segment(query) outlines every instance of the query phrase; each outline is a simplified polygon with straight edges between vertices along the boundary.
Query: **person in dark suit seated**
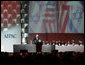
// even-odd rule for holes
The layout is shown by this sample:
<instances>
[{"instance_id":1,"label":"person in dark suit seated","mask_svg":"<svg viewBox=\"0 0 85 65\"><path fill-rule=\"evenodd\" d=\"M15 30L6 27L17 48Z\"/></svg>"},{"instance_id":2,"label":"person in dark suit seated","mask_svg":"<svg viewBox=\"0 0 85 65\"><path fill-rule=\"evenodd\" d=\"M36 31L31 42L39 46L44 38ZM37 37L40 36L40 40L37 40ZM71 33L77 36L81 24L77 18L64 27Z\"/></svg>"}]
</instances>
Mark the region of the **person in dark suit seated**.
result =
<instances>
[{"instance_id":1,"label":"person in dark suit seated","mask_svg":"<svg viewBox=\"0 0 85 65\"><path fill-rule=\"evenodd\" d=\"M45 45L45 41L43 41L43 45Z\"/></svg>"},{"instance_id":2,"label":"person in dark suit seated","mask_svg":"<svg viewBox=\"0 0 85 65\"><path fill-rule=\"evenodd\" d=\"M57 40L55 43L57 45L59 45Z\"/></svg>"},{"instance_id":3,"label":"person in dark suit seated","mask_svg":"<svg viewBox=\"0 0 85 65\"><path fill-rule=\"evenodd\" d=\"M72 45L75 46L75 42L76 41L72 40Z\"/></svg>"},{"instance_id":4,"label":"person in dark suit seated","mask_svg":"<svg viewBox=\"0 0 85 65\"><path fill-rule=\"evenodd\" d=\"M61 44L64 45L65 45L65 42L62 41Z\"/></svg>"},{"instance_id":5,"label":"person in dark suit seated","mask_svg":"<svg viewBox=\"0 0 85 65\"><path fill-rule=\"evenodd\" d=\"M56 43L53 39L52 44L53 45L57 44Z\"/></svg>"},{"instance_id":6,"label":"person in dark suit seated","mask_svg":"<svg viewBox=\"0 0 85 65\"><path fill-rule=\"evenodd\" d=\"M80 40L79 39L77 44L79 45L83 45L83 42Z\"/></svg>"},{"instance_id":7,"label":"person in dark suit seated","mask_svg":"<svg viewBox=\"0 0 85 65\"><path fill-rule=\"evenodd\" d=\"M41 38L40 40L38 33L33 39L33 41L36 45L36 50L37 52L41 52L42 47L42 43Z\"/></svg>"},{"instance_id":8,"label":"person in dark suit seated","mask_svg":"<svg viewBox=\"0 0 85 65\"><path fill-rule=\"evenodd\" d=\"M59 46L63 45L62 44L60 40L58 42Z\"/></svg>"},{"instance_id":9,"label":"person in dark suit seated","mask_svg":"<svg viewBox=\"0 0 85 65\"><path fill-rule=\"evenodd\" d=\"M68 46L73 44L69 41L66 41L68 42L64 45Z\"/></svg>"},{"instance_id":10,"label":"person in dark suit seated","mask_svg":"<svg viewBox=\"0 0 85 65\"><path fill-rule=\"evenodd\" d=\"M30 40L30 44L33 44L33 42L34 41Z\"/></svg>"}]
</instances>

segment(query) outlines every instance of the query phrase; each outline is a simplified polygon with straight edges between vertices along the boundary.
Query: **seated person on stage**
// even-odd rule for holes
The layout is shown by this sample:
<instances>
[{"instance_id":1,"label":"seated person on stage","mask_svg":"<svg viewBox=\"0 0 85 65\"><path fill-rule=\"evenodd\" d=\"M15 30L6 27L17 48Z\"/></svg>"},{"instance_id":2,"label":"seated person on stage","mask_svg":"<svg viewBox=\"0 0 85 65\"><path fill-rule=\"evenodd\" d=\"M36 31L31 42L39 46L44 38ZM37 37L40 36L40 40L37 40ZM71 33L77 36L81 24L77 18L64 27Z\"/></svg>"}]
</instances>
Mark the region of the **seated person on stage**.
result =
<instances>
[{"instance_id":1,"label":"seated person on stage","mask_svg":"<svg viewBox=\"0 0 85 65\"><path fill-rule=\"evenodd\" d=\"M45 45L45 41L43 41L43 45Z\"/></svg>"},{"instance_id":2,"label":"seated person on stage","mask_svg":"<svg viewBox=\"0 0 85 65\"><path fill-rule=\"evenodd\" d=\"M58 42L59 46L61 46L62 45L60 39Z\"/></svg>"},{"instance_id":3,"label":"seated person on stage","mask_svg":"<svg viewBox=\"0 0 85 65\"><path fill-rule=\"evenodd\" d=\"M50 42L46 41L46 45L49 45L49 43Z\"/></svg>"},{"instance_id":4,"label":"seated person on stage","mask_svg":"<svg viewBox=\"0 0 85 65\"><path fill-rule=\"evenodd\" d=\"M62 41L62 45L65 45L65 42Z\"/></svg>"},{"instance_id":5,"label":"seated person on stage","mask_svg":"<svg viewBox=\"0 0 85 65\"><path fill-rule=\"evenodd\" d=\"M50 43L49 41L49 45L52 45L51 41Z\"/></svg>"},{"instance_id":6,"label":"seated person on stage","mask_svg":"<svg viewBox=\"0 0 85 65\"><path fill-rule=\"evenodd\" d=\"M54 40L52 41L52 45L55 45L56 44Z\"/></svg>"},{"instance_id":7,"label":"seated person on stage","mask_svg":"<svg viewBox=\"0 0 85 65\"><path fill-rule=\"evenodd\" d=\"M30 40L30 44L33 44L33 42L34 41Z\"/></svg>"},{"instance_id":8,"label":"seated person on stage","mask_svg":"<svg viewBox=\"0 0 85 65\"><path fill-rule=\"evenodd\" d=\"M72 44L69 40L66 44L66 46L72 45Z\"/></svg>"},{"instance_id":9,"label":"seated person on stage","mask_svg":"<svg viewBox=\"0 0 85 65\"><path fill-rule=\"evenodd\" d=\"M78 43L81 47L83 44L84 43L80 40L79 39Z\"/></svg>"},{"instance_id":10,"label":"seated person on stage","mask_svg":"<svg viewBox=\"0 0 85 65\"><path fill-rule=\"evenodd\" d=\"M42 47L42 43L41 38L40 40L38 33L33 39L34 43L36 44L36 48L37 52L41 52Z\"/></svg>"},{"instance_id":11,"label":"seated person on stage","mask_svg":"<svg viewBox=\"0 0 85 65\"><path fill-rule=\"evenodd\" d=\"M76 41L72 40L72 45L75 46L75 42Z\"/></svg>"},{"instance_id":12,"label":"seated person on stage","mask_svg":"<svg viewBox=\"0 0 85 65\"><path fill-rule=\"evenodd\" d=\"M80 44L80 40L78 40L75 45L75 46L79 46Z\"/></svg>"},{"instance_id":13,"label":"seated person on stage","mask_svg":"<svg viewBox=\"0 0 85 65\"><path fill-rule=\"evenodd\" d=\"M58 44L59 46L58 41L55 42L57 46Z\"/></svg>"}]
</instances>

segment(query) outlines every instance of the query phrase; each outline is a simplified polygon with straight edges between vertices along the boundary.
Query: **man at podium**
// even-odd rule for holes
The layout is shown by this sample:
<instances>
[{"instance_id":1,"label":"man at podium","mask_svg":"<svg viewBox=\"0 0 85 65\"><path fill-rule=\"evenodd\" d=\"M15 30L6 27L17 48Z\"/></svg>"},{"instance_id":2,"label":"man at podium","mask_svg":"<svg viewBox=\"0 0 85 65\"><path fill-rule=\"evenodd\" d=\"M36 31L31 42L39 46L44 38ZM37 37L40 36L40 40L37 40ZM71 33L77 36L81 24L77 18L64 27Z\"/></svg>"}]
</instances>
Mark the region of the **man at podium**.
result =
<instances>
[{"instance_id":1,"label":"man at podium","mask_svg":"<svg viewBox=\"0 0 85 65\"><path fill-rule=\"evenodd\" d=\"M34 44L36 44L36 50L37 52L41 52L42 47L42 43L41 38L40 40L38 33L33 39Z\"/></svg>"}]
</instances>

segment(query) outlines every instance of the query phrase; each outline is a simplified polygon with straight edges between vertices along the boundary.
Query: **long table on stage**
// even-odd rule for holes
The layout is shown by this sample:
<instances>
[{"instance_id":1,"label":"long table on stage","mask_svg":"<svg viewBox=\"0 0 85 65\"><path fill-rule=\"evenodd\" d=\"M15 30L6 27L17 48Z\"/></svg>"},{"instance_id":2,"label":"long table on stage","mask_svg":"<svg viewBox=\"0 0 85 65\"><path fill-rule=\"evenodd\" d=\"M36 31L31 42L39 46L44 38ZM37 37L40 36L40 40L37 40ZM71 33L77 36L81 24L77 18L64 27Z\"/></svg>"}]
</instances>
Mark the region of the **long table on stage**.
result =
<instances>
[{"instance_id":1,"label":"long table on stage","mask_svg":"<svg viewBox=\"0 0 85 65\"><path fill-rule=\"evenodd\" d=\"M84 52L84 46L75 45L75 46L70 45L68 46L64 46L52 45L48 45L44 44L46 45L42 45L42 52L51 52L53 50L58 50L58 52L65 52L69 51L80 52ZM13 46L14 50L14 52L20 52L22 50L27 50L27 52L31 53L35 53L36 51L36 45L34 44L20 44L22 45L18 44L20 45L15 45Z\"/></svg>"},{"instance_id":2,"label":"long table on stage","mask_svg":"<svg viewBox=\"0 0 85 65\"><path fill-rule=\"evenodd\" d=\"M36 51L36 45L34 44L21 44L23 45L18 44L20 45L15 45L13 46L14 50L13 48L14 52L20 52L22 50L28 50L26 51L35 53ZM54 46L52 45L42 45L42 50L41 48L42 52L52 52L50 51L54 50Z\"/></svg>"},{"instance_id":3,"label":"long table on stage","mask_svg":"<svg viewBox=\"0 0 85 65\"><path fill-rule=\"evenodd\" d=\"M82 45L83 46L75 45L76 46L71 45L65 46L61 46L55 45L55 50L58 50L58 52L65 52L69 51L80 52L84 52L84 46Z\"/></svg>"},{"instance_id":4,"label":"long table on stage","mask_svg":"<svg viewBox=\"0 0 85 65\"><path fill-rule=\"evenodd\" d=\"M55 49L54 45L42 45L42 52L51 52L52 50L56 50Z\"/></svg>"},{"instance_id":5,"label":"long table on stage","mask_svg":"<svg viewBox=\"0 0 85 65\"><path fill-rule=\"evenodd\" d=\"M36 51L36 45L34 44L18 44L20 45L15 45L13 46L14 50L14 52L20 52L22 50L28 50L26 51L35 53Z\"/></svg>"}]
</instances>

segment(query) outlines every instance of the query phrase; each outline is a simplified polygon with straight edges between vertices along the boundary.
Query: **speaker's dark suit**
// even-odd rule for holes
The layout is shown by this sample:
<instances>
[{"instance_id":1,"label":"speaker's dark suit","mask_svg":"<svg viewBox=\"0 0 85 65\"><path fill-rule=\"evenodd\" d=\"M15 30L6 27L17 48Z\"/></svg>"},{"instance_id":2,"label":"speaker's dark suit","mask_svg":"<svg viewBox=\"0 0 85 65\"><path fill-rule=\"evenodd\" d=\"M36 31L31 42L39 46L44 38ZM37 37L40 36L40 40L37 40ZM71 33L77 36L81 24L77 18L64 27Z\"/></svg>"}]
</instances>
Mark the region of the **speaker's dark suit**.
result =
<instances>
[{"instance_id":1,"label":"speaker's dark suit","mask_svg":"<svg viewBox=\"0 0 85 65\"><path fill-rule=\"evenodd\" d=\"M33 40L36 45L36 50L37 52L41 52L42 46L42 42L39 42L40 38L35 38L37 37L33 38Z\"/></svg>"}]
</instances>

